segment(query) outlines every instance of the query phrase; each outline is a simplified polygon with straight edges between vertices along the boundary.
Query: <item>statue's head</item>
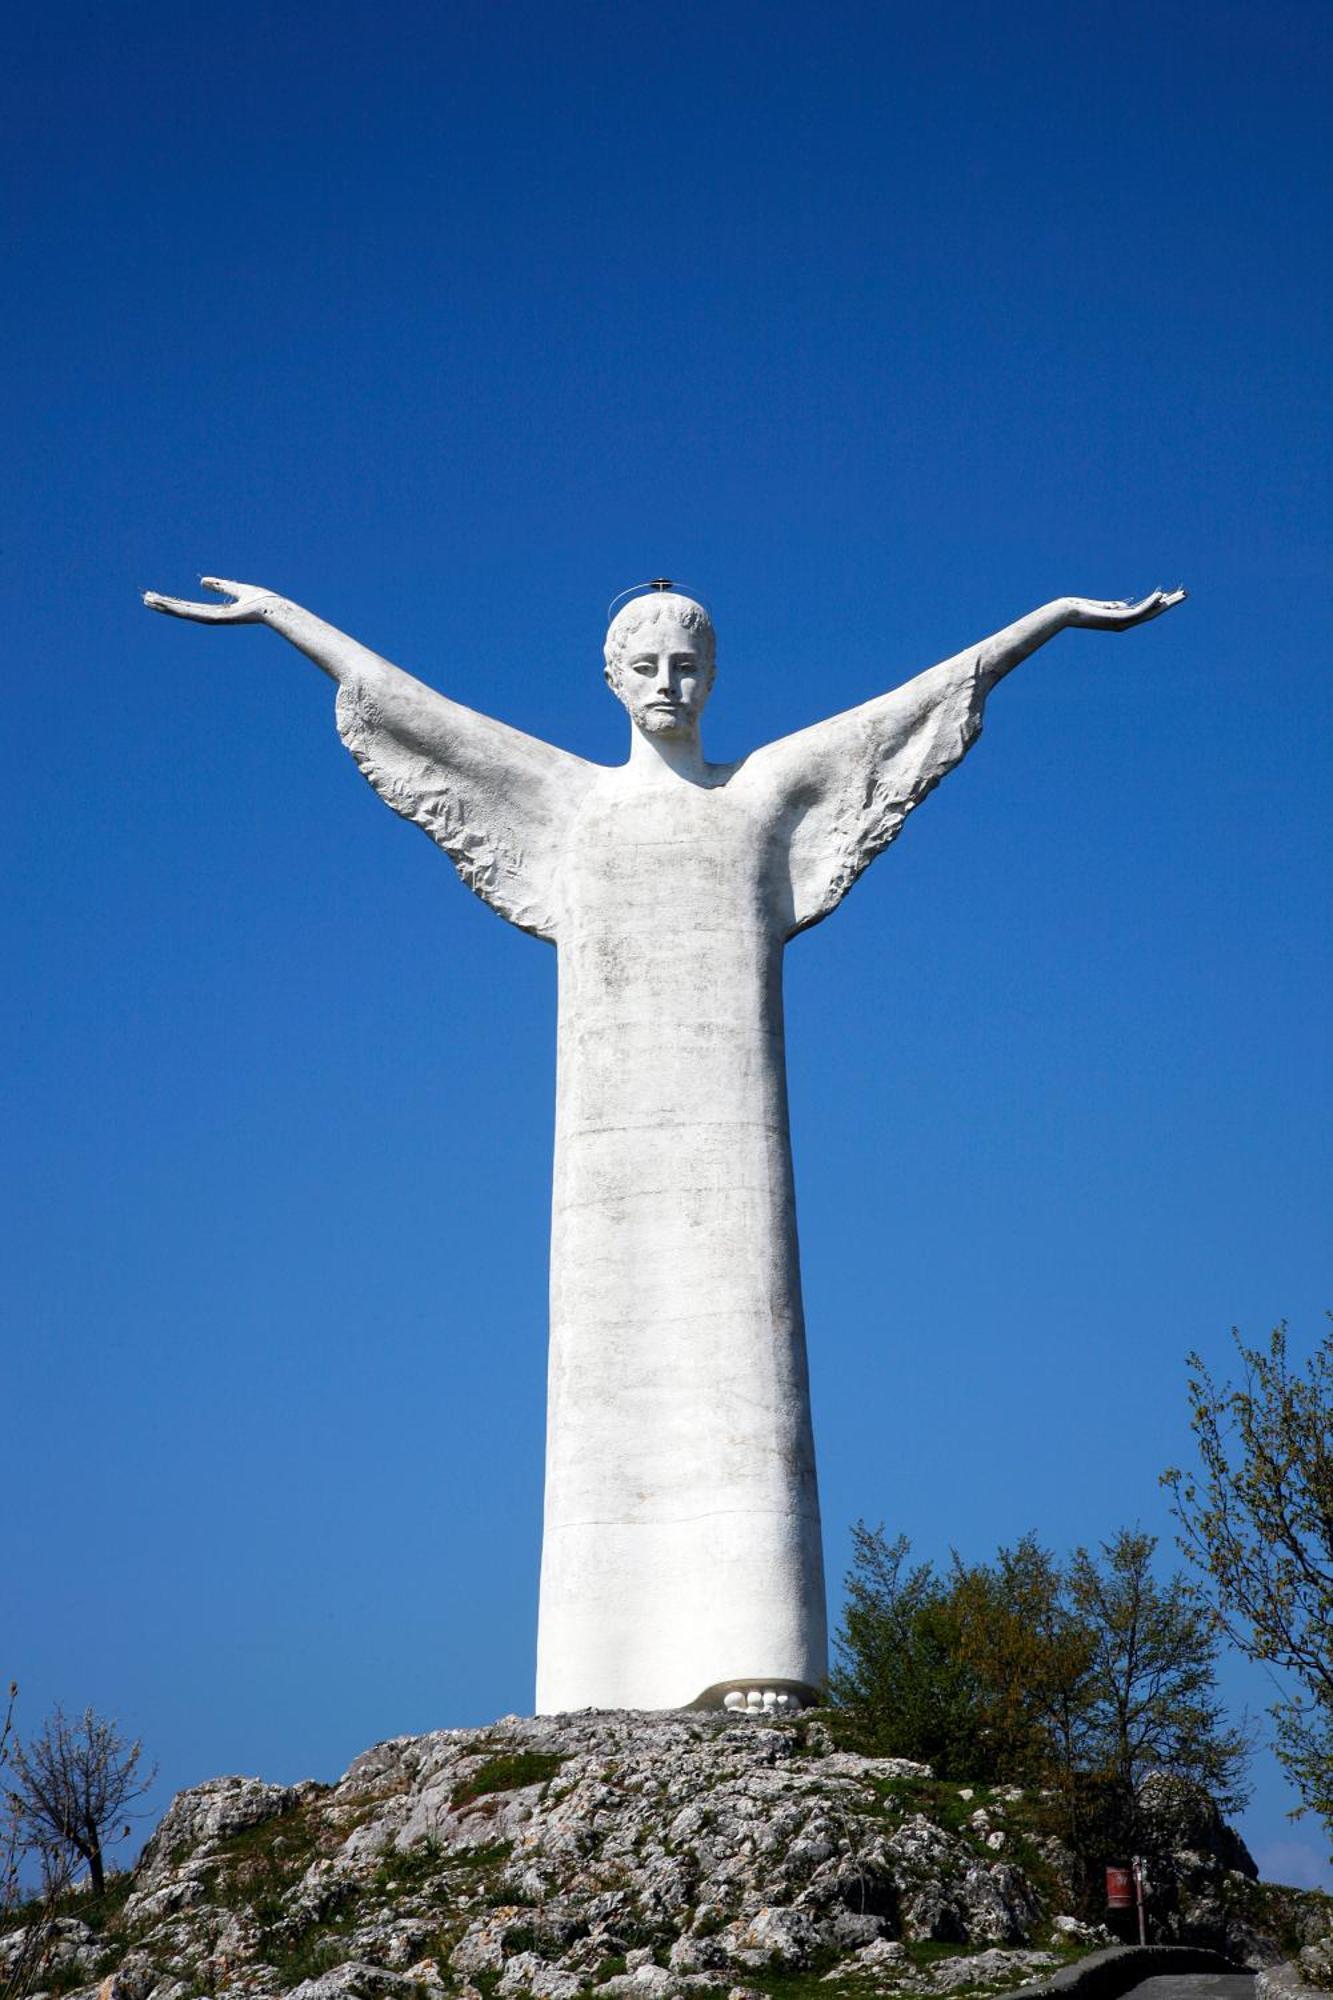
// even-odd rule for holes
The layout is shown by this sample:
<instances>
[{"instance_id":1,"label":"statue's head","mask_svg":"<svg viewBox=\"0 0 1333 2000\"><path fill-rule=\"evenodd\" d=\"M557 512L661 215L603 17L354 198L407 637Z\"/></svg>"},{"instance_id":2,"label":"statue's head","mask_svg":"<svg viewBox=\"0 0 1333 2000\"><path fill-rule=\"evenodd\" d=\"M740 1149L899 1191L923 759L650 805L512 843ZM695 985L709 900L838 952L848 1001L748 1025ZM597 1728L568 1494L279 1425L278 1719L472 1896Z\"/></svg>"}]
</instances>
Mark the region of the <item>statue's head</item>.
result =
<instances>
[{"instance_id":1,"label":"statue's head","mask_svg":"<svg viewBox=\"0 0 1333 2000\"><path fill-rule=\"evenodd\" d=\"M702 605L674 591L658 590L629 600L615 616L608 629L604 648L606 681L626 709L634 725L651 736L678 736L695 732L712 688L715 666L715 637L711 618Z\"/></svg>"}]
</instances>

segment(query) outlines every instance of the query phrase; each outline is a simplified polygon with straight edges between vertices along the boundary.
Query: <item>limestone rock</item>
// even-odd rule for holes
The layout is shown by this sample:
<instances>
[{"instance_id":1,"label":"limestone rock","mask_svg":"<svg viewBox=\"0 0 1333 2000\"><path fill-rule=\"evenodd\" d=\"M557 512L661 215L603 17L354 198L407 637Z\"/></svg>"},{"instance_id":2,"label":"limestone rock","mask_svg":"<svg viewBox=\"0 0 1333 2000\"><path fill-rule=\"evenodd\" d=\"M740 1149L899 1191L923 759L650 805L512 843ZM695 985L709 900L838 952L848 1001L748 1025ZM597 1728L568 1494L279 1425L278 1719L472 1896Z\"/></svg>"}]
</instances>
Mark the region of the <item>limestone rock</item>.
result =
<instances>
[{"instance_id":1,"label":"limestone rock","mask_svg":"<svg viewBox=\"0 0 1333 2000\"><path fill-rule=\"evenodd\" d=\"M297 1800L299 1788L269 1784L257 1779L233 1776L214 1779L176 1796L145 1849L136 1873L140 1892L159 1889L169 1881L182 1854L197 1854L236 1834L290 1810Z\"/></svg>"},{"instance_id":2,"label":"limestone rock","mask_svg":"<svg viewBox=\"0 0 1333 2000\"><path fill-rule=\"evenodd\" d=\"M1016 1972L1020 1972L1027 1978L1034 1978L1059 1963L1053 1954L1040 1951L1007 1952L992 1949L976 1955L964 1956L934 1965L923 1983L924 1989L934 1993L951 1993L961 1989L996 1988L1012 1983Z\"/></svg>"},{"instance_id":3,"label":"limestone rock","mask_svg":"<svg viewBox=\"0 0 1333 2000\"><path fill-rule=\"evenodd\" d=\"M97 1936L87 1924L73 1918L58 1918L42 1936L29 1926L0 1935L0 1987L6 1988L20 1967L36 1962L47 1979L58 1975L62 1984L68 1984L69 1976L90 1973L101 1948Z\"/></svg>"},{"instance_id":4,"label":"limestone rock","mask_svg":"<svg viewBox=\"0 0 1333 2000\"><path fill-rule=\"evenodd\" d=\"M91 2000L459 2000L713 2000L778 1979L849 1981L875 1991L927 1995L1021 1984L1049 1961L1029 1949L1051 1920L1016 1857L1035 1851L1012 1792L976 1786L960 1826L958 1787L934 1781L925 1766L831 1751L827 1724L811 1714L785 1719L711 1713L579 1713L391 1740L358 1757L338 1784L285 1787L231 1777L179 1795L146 1849L131 1894L103 1931L67 1918L59 1926L60 1988ZM1171 1920L1185 1922L1229 1876L1216 1856L1183 1883ZM1067 1916L1050 1930L1083 1946L1100 1935ZM0 1934L0 1972L22 1945ZM924 1945L957 1947L953 1956L917 1952ZM1002 1855L988 1845L998 1830L1007 1835Z\"/></svg>"},{"instance_id":5,"label":"limestone rock","mask_svg":"<svg viewBox=\"0 0 1333 2000\"><path fill-rule=\"evenodd\" d=\"M291 1990L290 2000L397 2000L397 1996L403 1996L403 2000L414 2000L413 1981L369 1964L347 1962L326 1973L303 1982Z\"/></svg>"},{"instance_id":6,"label":"limestone rock","mask_svg":"<svg viewBox=\"0 0 1333 2000\"><path fill-rule=\"evenodd\" d=\"M885 1969L901 1973L911 1966L911 1960L905 1946L900 1941L878 1938L855 1954L856 1968L870 1970Z\"/></svg>"},{"instance_id":7,"label":"limestone rock","mask_svg":"<svg viewBox=\"0 0 1333 2000\"><path fill-rule=\"evenodd\" d=\"M1273 1942L1261 1933L1246 1913L1250 1906L1249 1889L1259 1871L1239 1835L1224 1822L1213 1800L1197 1785L1167 1772L1148 1775L1137 1794L1155 1938L1159 1942L1195 1945L1215 1949L1255 1969L1281 1956Z\"/></svg>"},{"instance_id":8,"label":"limestone rock","mask_svg":"<svg viewBox=\"0 0 1333 2000\"><path fill-rule=\"evenodd\" d=\"M1059 1914L1052 1919L1050 1927L1053 1937L1060 1943L1083 1946L1089 1949L1107 1947L1117 1942L1105 1925L1086 1923L1068 1914Z\"/></svg>"},{"instance_id":9,"label":"limestone rock","mask_svg":"<svg viewBox=\"0 0 1333 2000\"><path fill-rule=\"evenodd\" d=\"M813 1916L806 1911L765 1906L748 1919L737 1920L722 1933L723 1949L728 1960L739 1969L781 1971L806 1969L817 1953L821 1940L820 1929Z\"/></svg>"},{"instance_id":10,"label":"limestone rock","mask_svg":"<svg viewBox=\"0 0 1333 2000\"><path fill-rule=\"evenodd\" d=\"M1314 1943L1304 1946L1298 1954L1297 1963L1301 1977L1308 1985L1333 1993L1333 1934Z\"/></svg>"},{"instance_id":11,"label":"limestone rock","mask_svg":"<svg viewBox=\"0 0 1333 2000\"><path fill-rule=\"evenodd\" d=\"M1226 1868L1256 1879L1259 1870L1240 1836L1225 1823L1213 1799L1199 1786L1172 1773L1150 1772L1138 1790L1137 1805L1146 1843L1156 1850L1193 1853L1214 1859Z\"/></svg>"}]
</instances>

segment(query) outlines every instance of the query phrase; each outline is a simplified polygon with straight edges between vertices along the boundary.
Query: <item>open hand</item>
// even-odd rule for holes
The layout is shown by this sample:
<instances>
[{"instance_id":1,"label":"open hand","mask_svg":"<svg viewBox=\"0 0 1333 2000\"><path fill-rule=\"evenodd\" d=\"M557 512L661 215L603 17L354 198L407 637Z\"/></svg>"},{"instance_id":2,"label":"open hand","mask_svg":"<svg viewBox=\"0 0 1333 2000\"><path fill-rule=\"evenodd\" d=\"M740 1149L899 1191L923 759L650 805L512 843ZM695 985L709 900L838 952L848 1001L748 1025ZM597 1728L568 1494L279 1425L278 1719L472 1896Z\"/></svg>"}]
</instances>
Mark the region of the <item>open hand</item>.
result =
<instances>
[{"instance_id":1,"label":"open hand","mask_svg":"<svg viewBox=\"0 0 1333 2000\"><path fill-rule=\"evenodd\" d=\"M1168 591L1157 589L1141 600L1103 601L1079 598L1066 599L1067 621L1070 626L1110 630L1124 630L1157 617L1185 599L1188 593L1183 587Z\"/></svg>"},{"instance_id":2,"label":"open hand","mask_svg":"<svg viewBox=\"0 0 1333 2000\"><path fill-rule=\"evenodd\" d=\"M163 613L199 622L228 623L260 622L269 609L283 601L278 594L256 586L205 576L199 579L205 587L232 601L218 603L189 601L149 591L143 592L143 602L150 608Z\"/></svg>"}]
</instances>

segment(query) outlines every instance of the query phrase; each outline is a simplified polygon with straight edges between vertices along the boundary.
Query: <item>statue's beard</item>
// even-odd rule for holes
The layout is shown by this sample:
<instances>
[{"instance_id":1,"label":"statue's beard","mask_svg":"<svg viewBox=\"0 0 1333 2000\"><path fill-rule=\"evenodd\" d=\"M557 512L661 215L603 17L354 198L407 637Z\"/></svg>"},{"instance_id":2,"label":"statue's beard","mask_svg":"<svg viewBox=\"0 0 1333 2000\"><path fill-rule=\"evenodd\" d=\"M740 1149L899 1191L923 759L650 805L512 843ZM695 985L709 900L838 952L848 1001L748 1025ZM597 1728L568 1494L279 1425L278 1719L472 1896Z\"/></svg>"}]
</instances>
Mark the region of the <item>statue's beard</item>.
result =
<instances>
[{"instance_id":1,"label":"statue's beard","mask_svg":"<svg viewBox=\"0 0 1333 2000\"><path fill-rule=\"evenodd\" d=\"M702 700L689 704L681 701L671 702L659 695L645 700L627 697L615 680L608 676L612 691L624 709L632 725L639 733L652 738L693 738L698 736L703 706Z\"/></svg>"},{"instance_id":2,"label":"statue's beard","mask_svg":"<svg viewBox=\"0 0 1333 2000\"><path fill-rule=\"evenodd\" d=\"M678 736L690 734L697 725L697 719L681 707L669 708L646 708L638 717L639 725L649 735Z\"/></svg>"}]
</instances>

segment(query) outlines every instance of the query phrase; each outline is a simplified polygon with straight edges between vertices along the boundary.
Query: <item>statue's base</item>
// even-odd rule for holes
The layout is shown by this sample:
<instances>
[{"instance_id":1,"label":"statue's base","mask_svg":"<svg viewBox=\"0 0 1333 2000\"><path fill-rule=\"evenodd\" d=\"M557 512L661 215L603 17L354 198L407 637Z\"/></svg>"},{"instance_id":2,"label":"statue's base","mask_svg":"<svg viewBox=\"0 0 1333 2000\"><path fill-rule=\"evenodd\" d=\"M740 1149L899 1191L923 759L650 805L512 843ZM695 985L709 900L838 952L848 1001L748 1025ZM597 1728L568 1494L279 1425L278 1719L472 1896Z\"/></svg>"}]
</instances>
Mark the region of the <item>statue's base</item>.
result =
<instances>
[{"instance_id":1,"label":"statue's base","mask_svg":"<svg viewBox=\"0 0 1333 2000\"><path fill-rule=\"evenodd\" d=\"M714 1683L689 1705L694 1710L723 1710L734 1713L763 1714L793 1714L818 1704L821 1698L818 1690L806 1684L760 1676Z\"/></svg>"}]
</instances>

